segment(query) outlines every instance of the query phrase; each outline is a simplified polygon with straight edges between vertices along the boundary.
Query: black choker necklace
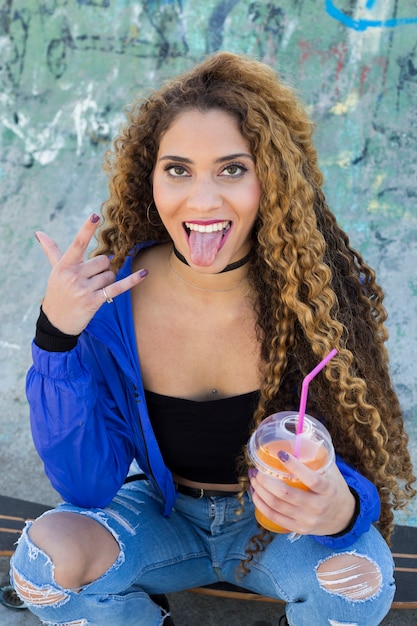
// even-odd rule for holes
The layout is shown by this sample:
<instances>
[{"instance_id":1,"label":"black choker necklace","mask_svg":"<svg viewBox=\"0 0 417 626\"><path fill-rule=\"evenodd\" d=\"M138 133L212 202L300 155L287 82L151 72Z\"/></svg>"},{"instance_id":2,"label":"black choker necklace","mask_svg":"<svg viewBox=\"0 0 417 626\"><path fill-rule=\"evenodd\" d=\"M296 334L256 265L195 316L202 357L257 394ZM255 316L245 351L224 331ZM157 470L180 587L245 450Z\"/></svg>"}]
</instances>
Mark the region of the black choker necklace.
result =
<instances>
[{"instance_id":1,"label":"black choker necklace","mask_svg":"<svg viewBox=\"0 0 417 626\"><path fill-rule=\"evenodd\" d=\"M233 263L227 265L220 273L224 273L241 267L247 263L252 255L252 250L246 256L239 260ZM184 256L178 251L174 244L173 251L178 260L179 260L186 265L189 266L189 264Z\"/></svg>"}]
</instances>

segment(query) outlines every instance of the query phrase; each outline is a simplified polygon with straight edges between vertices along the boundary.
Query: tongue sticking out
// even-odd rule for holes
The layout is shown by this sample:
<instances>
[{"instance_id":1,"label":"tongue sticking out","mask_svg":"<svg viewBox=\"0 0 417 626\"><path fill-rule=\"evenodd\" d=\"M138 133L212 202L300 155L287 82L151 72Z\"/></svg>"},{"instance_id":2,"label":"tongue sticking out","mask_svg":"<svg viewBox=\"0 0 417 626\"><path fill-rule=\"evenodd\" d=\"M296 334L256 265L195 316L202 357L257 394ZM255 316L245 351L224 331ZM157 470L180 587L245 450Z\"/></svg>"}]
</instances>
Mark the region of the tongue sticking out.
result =
<instances>
[{"instance_id":1,"label":"tongue sticking out","mask_svg":"<svg viewBox=\"0 0 417 626\"><path fill-rule=\"evenodd\" d=\"M223 230L209 233L204 231L204 233L192 230L189 235L190 258L193 263L200 266L210 266L214 261L218 252L223 235Z\"/></svg>"}]
</instances>

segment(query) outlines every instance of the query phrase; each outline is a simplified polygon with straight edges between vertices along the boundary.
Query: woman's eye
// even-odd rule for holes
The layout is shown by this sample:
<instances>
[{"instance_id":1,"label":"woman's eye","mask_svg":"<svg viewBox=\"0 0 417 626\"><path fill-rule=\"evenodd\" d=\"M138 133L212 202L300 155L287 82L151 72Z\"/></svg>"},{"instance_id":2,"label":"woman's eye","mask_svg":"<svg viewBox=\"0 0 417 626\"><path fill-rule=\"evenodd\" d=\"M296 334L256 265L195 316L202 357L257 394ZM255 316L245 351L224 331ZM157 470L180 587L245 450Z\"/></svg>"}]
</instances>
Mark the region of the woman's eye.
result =
<instances>
[{"instance_id":1,"label":"woman's eye","mask_svg":"<svg viewBox=\"0 0 417 626\"><path fill-rule=\"evenodd\" d=\"M230 164L225 167L222 173L223 175L237 177L235 176L240 176L244 174L248 170L244 165L240 164Z\"/></svg>"},{"instance_id":2,"label":"woman's eye","mask_svg":"<svg viewBox=\"0 0 417 626\"><path fill-rule=\"evenodd\" d=\"M187 171L183 166L179 165L168 165L165 169L165 170L170 176L175 177L183 177L187 175Z\"/></svg>"}]
</instances>

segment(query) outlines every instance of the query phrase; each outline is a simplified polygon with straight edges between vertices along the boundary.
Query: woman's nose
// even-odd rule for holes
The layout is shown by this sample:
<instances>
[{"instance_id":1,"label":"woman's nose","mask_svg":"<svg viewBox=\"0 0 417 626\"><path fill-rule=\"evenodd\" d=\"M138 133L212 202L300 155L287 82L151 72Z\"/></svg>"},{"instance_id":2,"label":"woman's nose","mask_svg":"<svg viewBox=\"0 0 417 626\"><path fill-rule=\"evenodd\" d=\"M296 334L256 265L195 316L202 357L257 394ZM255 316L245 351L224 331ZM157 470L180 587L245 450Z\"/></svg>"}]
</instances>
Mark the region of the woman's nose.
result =
<instances>
[{"instance_id":1,"label":"woman's nose","mask_svg":"<svg viewBox=\"0 0 417 626\"><path fill-rule=\"evenodd\" d=\"M223 203L223 199L218 188L218 185L209 177L195 180L189 190L187 201L187 206L195 210L202 211L207 211L219 208Z\"/></svg>"}]
</instances>

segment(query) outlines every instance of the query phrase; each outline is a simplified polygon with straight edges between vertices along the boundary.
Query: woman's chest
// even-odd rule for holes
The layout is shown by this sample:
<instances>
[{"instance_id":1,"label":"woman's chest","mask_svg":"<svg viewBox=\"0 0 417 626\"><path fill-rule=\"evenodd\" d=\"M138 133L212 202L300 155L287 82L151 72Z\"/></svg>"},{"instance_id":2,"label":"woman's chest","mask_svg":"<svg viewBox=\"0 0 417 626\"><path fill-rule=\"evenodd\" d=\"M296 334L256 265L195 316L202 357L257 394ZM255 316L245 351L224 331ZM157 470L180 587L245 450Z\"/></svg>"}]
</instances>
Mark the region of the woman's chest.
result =
<instances>
[{"instance_id":1,"label":"woman's chest","mask_svg":"<svg viewBox=\"0 0 417 626\"><path fill-rule=\"evenodd\" d=\"M257 339L255 327L255 320L252 308L246 303L222 310L210 305L193 309L161 298L153 301L152 306L143 300L134 306L134 317L137 345L145 389L162 394L199 400L207 399L211 397L226 397L253 391L259 387L259 375L260 345Z\"/></svg>"}]
</instances>

